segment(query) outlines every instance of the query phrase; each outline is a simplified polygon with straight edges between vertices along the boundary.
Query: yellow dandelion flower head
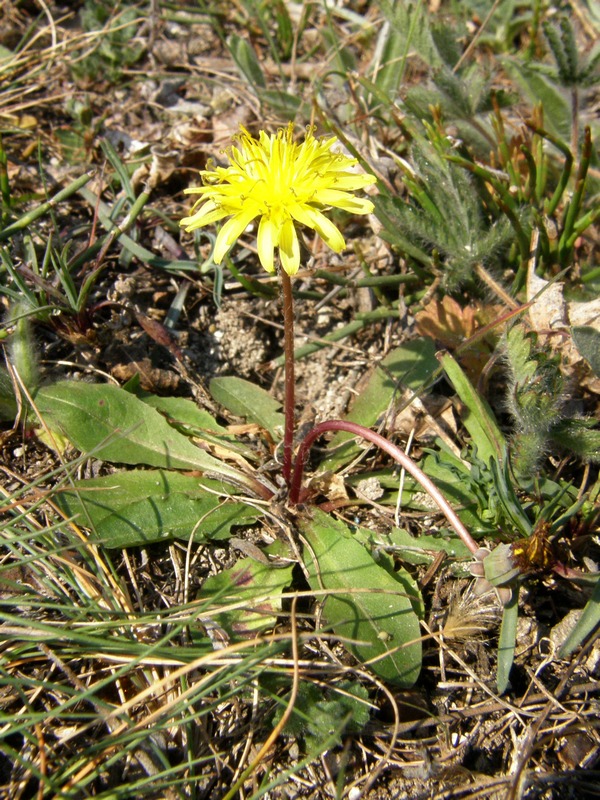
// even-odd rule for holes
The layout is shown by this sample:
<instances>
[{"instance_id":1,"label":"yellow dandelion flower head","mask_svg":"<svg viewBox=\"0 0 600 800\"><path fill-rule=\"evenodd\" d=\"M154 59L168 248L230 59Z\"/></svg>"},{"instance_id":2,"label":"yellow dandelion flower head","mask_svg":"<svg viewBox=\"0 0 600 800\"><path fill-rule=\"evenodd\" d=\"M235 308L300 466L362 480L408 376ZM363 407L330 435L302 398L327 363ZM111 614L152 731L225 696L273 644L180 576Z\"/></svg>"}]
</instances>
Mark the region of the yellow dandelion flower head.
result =
<instances>
[{"instance_id":1,"label":"yellow dandelion flower head","mask_svg":"<svg viewBox=\"0 0 600 800\"><path fill-rule=\"evenodd\" d=\"M293 141L292 123L286 128L270 135L261 130L257 140L242 126L234 145L227 152L229 166L213 166L201 172L204 185L187 189L187 193L200 195L191 213L179 222L188 232L228 218L217 235L213 258L218 265L252 220L258 218L257 249L262 266L270 273L275 272L275 249L278 249L281 266L291 276L299 270L300 250L296 228L297 224L313 229L334 252L341 252L346 244L341 232L323 212L335 206L353 214L367 214L373 211L373 204L367 199L355 197L352 193L375 182L375 176L355 171L356 160L334 149L337 137L316 138L310 128L301 144Z\"/></svg>"}]
</instances>

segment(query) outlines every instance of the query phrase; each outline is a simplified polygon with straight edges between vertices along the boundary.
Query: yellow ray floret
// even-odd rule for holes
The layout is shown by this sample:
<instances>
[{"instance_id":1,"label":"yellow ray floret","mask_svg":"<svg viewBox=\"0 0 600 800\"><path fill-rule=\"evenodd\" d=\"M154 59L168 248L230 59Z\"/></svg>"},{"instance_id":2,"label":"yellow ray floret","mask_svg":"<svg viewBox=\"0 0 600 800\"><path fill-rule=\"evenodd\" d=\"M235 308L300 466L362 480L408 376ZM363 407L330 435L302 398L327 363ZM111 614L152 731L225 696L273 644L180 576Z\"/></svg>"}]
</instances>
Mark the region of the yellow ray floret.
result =
<instances>
[{"instance_id":1,"label":"yellow ray floret","mask_svg":"<svg viewBox=\"0 0 600 800\"><path fill-rule=\"evenodd\" d=\"M213 259L218 265L252 220L258 218L257 249L262 266L270 273L275 272L275 249L278 249L281 266L291 276L299 270L300 250L296 227L297 223L313 229L333 251L339 252L346 246L342 234L324 212L333 207L355 214L368 214L374 210L370 200L355 197L352 193L375 182L374 176L354 171L357 161L332 148L338 138L316 138L310 128L302 143L293 142L293 127L291 123L287 128L270 135L262 130L256 140L242 127L234 145L227 152L229 167L214 166L201 172L204 185L187 189L187 193L200 195L189 215L179 222L188 232L228 218L219 231L214 248Z\"/></svg>"}]
</instances>

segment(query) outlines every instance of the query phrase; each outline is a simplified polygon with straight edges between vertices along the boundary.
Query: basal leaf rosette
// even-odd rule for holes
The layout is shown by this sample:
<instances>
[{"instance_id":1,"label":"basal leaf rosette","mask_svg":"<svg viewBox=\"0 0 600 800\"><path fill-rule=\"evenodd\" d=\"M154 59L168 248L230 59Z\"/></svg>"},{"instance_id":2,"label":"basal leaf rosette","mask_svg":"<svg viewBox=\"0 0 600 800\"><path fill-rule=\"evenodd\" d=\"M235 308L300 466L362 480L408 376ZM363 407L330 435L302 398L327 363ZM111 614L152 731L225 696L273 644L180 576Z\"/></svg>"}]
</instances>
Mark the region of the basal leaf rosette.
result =
<instances>
[{"instance_id":1,"label":"basal leaf rosette","mask_svg":"<svg viewBox=\"0 0 600 800\"><path fill-rule=\"evenodd\" d=\"M302 225L315 231L334 252L341 252L346 245L342 233L326 215L327 209L338 208L353 214L368 214L374 210L370 200L357 197L352 193L374 183L374 176L356 171L357 160L346 155L336 148L337 137L315 137L312 129L308 129L305 139L300 143L293 141L293 128L292 124L271 135L262 130L257 140L242 126L234 144L226 153L229 165L224 167L211 165L200 173L203 180L203 186L187 188L186 193L200 195L192 209L192 213L179 222L187 232L227 219L217 236L212 258L218 265L249 224L258 217L257 249L260 261L267 272L275 273L275 250L278 249L281 266L288 275L293 275L299 270L300 256L297 226Z\"/></svg>"}]
</instances>

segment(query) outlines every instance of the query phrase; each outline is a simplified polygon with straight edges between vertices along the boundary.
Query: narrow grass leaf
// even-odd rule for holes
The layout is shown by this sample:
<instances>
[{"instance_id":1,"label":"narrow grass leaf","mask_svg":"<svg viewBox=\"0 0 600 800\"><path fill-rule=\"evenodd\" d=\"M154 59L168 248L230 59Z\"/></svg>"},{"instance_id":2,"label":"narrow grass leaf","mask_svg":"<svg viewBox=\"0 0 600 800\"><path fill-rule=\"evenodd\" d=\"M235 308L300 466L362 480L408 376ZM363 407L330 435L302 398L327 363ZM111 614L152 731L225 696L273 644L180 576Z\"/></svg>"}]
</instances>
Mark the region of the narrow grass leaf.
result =
<instances>
[{"instance_id":1,"label":"narrow grass leaf","mask_svg":"<svg viewBox=\"0 0 600 800\"><path fill-rule=\"evenodd\" d=\"M582 613L577 623L570 633L558 652L559 658L568 658L579 645L591 634L600 630L600 580L598 580L595 586L591 596Z\"/></svg>"},{"instance_id":2,"label":"narrow grass leaf","mask_svg":"<svg viewBox=\"0 0 600 800\"><path fill-rule=\"evenodd\" d=\"M171 259L166 259L158 256L142 246L125 233L120 233L117 240L129 253L137 258L143 263L155 267L171 270L196 272L199 268L198 261ZM96 213L104 228L111 234L118 227L111 217L115 214L115 208L110 206L103 201L86 186L77 191ZM71 265L73 270L79 268L90 259L92 255L99 251L104 243L104 239L99 239L91 248L87 249L83 255L74 259ZM0 242L3 237L0 231Z\"/></svg>"},{"instance_id":3,"label":"narrow grass leaf","mask_svg":"<svg viewBox=\"0 0 600 800\"><path fill-rule=\"evenodd\" d=\"M464 406L462 421L470 434L476 447L479 458L487 465L491 459L501 464L506 450L506 442L498 426L491 410L485 401L476 391L459 364L450 354L446 354L440 360L446 374Z\"/></svg>"}]
</instances>

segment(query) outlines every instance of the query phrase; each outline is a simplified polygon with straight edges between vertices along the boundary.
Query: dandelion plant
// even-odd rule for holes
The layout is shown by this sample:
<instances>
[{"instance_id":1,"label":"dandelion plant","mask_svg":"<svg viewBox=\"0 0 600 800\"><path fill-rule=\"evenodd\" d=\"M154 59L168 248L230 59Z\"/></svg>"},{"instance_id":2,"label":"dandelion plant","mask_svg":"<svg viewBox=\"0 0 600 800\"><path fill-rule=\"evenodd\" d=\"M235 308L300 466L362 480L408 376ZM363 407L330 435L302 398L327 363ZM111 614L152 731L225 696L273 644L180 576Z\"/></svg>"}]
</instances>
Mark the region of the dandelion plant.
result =
<instances>
[{"instance_id":1,"label":"dandelion plant","mask_svg":"<svg viewBox=\"0 0 600 800\"><path fill-rule=\"evenodd\" d=\"M294 412L293 301L290 277L298 272L300 265L300 246L296 226L300 224L315 231L334 252L340 253L346 244L343 235L322 210L333 207L355 214L367 214L373 211L373 203L367 199L354 197L353 192L375 183L375 176L356 171L357 161L334 148L337 137L316 138L310 127L302 144L293 141L293 128L291 124L271 136L262 130L257 141L243 127L235 145L228 152L229 167L212 166L202 172L203 186L190 188L186 192L201 195L190 215L180 221L188 232L229 217L216 238L213 259L217 265L251 222L259 217L257 244L260 262L268 273L276 272L275 253L277 249L280 262L285 322L286 386L283 478L288 485L291 479L294 429Z\"/></svg>"}]
</instances>

